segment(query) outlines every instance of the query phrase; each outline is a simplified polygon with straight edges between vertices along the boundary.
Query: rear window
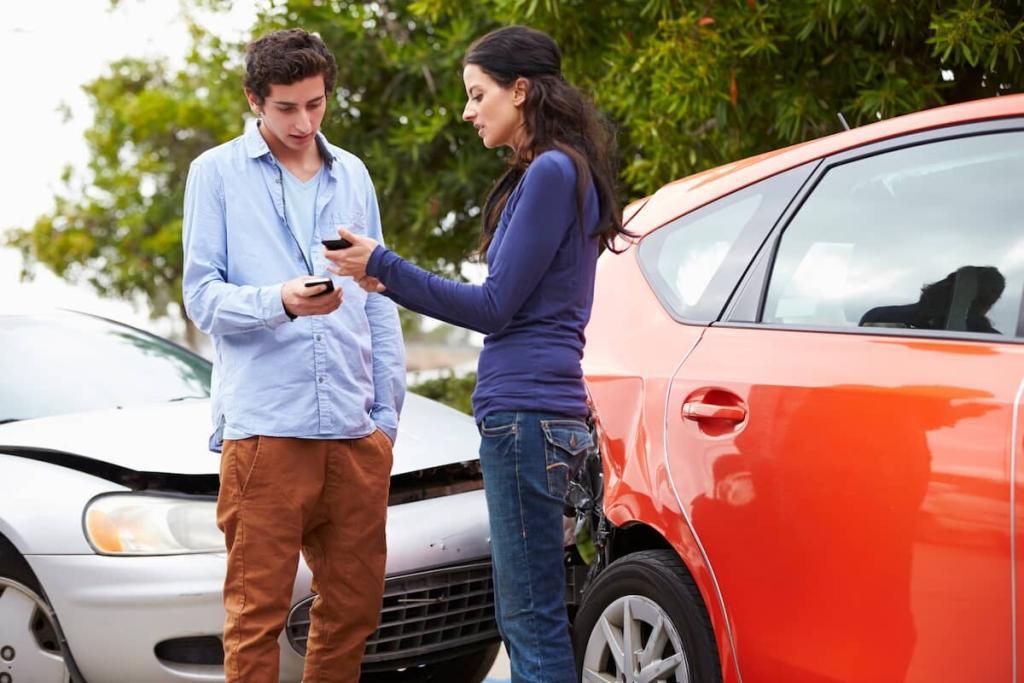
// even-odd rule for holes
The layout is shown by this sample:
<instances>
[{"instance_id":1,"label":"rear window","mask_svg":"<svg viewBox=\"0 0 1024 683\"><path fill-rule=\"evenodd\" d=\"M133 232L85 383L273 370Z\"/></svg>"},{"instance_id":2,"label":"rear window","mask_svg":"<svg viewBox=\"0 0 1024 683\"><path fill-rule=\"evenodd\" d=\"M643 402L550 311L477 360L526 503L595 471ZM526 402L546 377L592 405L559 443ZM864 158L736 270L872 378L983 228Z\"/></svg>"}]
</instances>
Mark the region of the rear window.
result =
<instances>
[{"instance_id":1,"label":"rear window","mask_svg":"<svg viewBox=\"0 0 1024 683\"><path fill-rule=\"evenodd\" d=\"M675 318L682 321L707 322L718 318L749 262L803 181L811 171L807 165L772 177L708 204L656 230L642 240L637 253L641 269L666 310Z\"/></svg>"}]
</instances>

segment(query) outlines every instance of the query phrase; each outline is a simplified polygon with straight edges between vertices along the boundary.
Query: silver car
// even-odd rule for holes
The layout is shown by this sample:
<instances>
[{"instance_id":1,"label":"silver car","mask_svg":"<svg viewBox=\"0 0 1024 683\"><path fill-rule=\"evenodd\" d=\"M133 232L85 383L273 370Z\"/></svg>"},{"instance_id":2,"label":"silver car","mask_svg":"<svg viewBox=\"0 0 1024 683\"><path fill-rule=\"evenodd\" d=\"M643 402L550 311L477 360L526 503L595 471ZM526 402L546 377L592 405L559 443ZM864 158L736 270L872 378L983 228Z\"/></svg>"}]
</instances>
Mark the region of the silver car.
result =
<instances>
[{"instance_id":1,"label":"silver car","mask_svg":"<svg viewBox=\"0 0 1024 683\"><path fill-rule=\"evenodd\" d=\"M223 680L222 593L226 562L223 537L214 523L219 457L207 450L211 366L206 360L172 343L136 329L83 314L60 312L0 316L0 683L31 681L154 682ZM479 438L472 419L434 401L409 394L395 451L388 521L387 584L380 626L367 644L363 680L482 681L497 652L486 511L477 454ZM281 681L300 680L311 594L309 570L301 560L293 589L293 605L281 636Z\"/></svg>"}]
</instances>

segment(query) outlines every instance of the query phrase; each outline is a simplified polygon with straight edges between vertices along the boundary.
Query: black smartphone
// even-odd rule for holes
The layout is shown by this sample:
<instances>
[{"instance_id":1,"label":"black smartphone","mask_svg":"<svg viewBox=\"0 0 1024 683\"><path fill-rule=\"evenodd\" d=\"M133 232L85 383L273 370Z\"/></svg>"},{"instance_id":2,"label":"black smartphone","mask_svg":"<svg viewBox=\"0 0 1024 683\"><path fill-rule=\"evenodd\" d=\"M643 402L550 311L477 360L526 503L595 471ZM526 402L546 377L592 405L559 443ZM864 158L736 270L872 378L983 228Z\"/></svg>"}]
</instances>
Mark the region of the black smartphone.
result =
<instances>
[{"instance_id":1,"label":"black smartphone","mask_svg":"<svg viewBox=\"0 0 1024 683\"><path fill-rule=\"evenodd\" d=\"M313 296L318 296L329 293L334 290L334 285L332 280L328 277L319 277L305 281L304 286L308 288L323 285L327 285L325 290L316 294Z\"/></svg>"},{"instance_id":2,"label":"black smartphone","mask_svg":"<svg viewBox=\"0 0 1024 683\"><path fill-rule=\"evenodd\" d=\"M346 249L352 246L352 243L347 240L342 238L336 239L326 239L322 240L322 243L326 249L331 250Z\"/></svg>"}]
</instances>

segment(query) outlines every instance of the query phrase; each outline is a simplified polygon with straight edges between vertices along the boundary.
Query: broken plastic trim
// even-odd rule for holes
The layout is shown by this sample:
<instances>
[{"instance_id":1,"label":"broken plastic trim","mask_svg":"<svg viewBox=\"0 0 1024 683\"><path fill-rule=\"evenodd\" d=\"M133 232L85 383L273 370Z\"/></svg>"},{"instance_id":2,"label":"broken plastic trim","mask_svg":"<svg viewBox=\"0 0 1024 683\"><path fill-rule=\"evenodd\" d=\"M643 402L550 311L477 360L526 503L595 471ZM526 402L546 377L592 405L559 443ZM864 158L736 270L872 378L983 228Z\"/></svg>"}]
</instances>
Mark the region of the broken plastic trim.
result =
<instances>
[{"instance_id":1,"label":"broken plastic trim","mask_svg":"<svg viewBox=\"0 0 1024 683\"><path fill-rule=\"evenodd\" d=\"M476 490L483 489L483 479L479 461L455 463L392 476L390 484L389 505L396 505L446 496Z\"/></svg>"},{"instance_id":2,"label":"broken plastic trim","mask_svg":"<svg viewBox=\"0 0 1024 683\"><path fill-rule=\"evenodd\" d=\"M215 474L184 474L138 471L83 456L56 450L19 446L11 447L0 445L0 453L47 463L75 470L113 482L134 491L161 491L197 495L216 495L219 487L219 477Z\"/></svg>"},{"instance_id":3,"label":"broken plastic trim","mask_svg":"<svg viewBox=\"0 0 1024 683\"><path fill-rule=\"evenodd\" d=\"M21 446L11 447L0 445L0 453L47 463L75 470L113 482L134 491L172 492L194 495L217 495L219 488L219 474L187 474L138 471L98 460L62 451ZM391 478L389 505L395 505L483 489L483 478L478 461L451 464L397 475Z\"/></svg>"},{"instance_id":4,"label":"broken plastic trim","mask_svg":"<svg viewBox=\"0 0 1024 683\"><path fill-rule=\"evenodd\" d=\"M599 445L587 451L583 461L569 483L566 499L566 515L574 519L573 536L575 543L575 552L567 555L567 601L572 605L578 605L588 586L610 561L610 539L613 529L603 512L603 470ZM596 424L592 418L587 419L594 444L600 444Z\"/></svg>"}]
</instances>

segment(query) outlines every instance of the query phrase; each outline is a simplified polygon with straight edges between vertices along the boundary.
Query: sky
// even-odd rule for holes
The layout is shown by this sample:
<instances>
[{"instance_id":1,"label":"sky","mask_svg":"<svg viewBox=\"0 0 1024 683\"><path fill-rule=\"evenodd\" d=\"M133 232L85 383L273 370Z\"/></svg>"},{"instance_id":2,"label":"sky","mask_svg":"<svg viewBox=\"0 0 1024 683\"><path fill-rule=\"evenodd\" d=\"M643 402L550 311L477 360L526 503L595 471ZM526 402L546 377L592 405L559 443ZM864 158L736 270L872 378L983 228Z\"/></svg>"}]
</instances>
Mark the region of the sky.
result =
<instances>
[{"instance_id":1,"label":"sky","mask_svg":"<svg viewBox=\"0 0 1024 683\"><path fill-rule=\"evenodd\" d=\"M120 0L116 9L110 9L110 0L43 0L9 4L0 15L0 74L4 88L0 116L0 133L4 141L0 178L0 236L12 227L29 227L37 217L53 209L53 195L62 189L61 176L65 164L84 171L88 156L83 135L93 115L81 86L104 73L108 64L123 57L166 57L172 66L183 64L189 41L179 0ZM0 247L0 310L73 309L101 315L182 341L182 324L174 318L151 320L145 299L133 302L101 298L86 284L72 285L38 264L31 281L21 282L22 259L15 249ZM247 40L259 0L234 0L228 13L193 12L207 29L229 40ZM472 282L483 282L486 271L482 265L466 263L462 274ZM482 335L472 333L470 343L481 346ZM427 330L438 324L426 318L422 326ZM72 113L68 121L62 112L65 107Z\"/></svg>"},{"instance_id":2,"label":"sky","mask_svg":"<svg viewBox=\"0 0 1024 683\"><path fill-rule=\"evenodd\" d=\"M110 0L42 0L6 4L0 19L0 72L4 95L0 111L0 134L5 142L0 167L0 234L12 227L29 227L36 217L52 209L54 192L61 188L60 177L65 163L84 170L88 152L82 135L93 115L80 86L103 73L107 64L124 56L146 57L165 56L173 65L182 63L189 41L178 0L121 0L117 8L110 11ZM151 322L145 305L98 298L87 285L72 286L40 266L34 282L20 283L21 258L15 250L0 247L0 308L31 309L45 307L71 308L100 314L166 335L175 331L169 321ZM200 14L203 24L221 36L234 39L244 36L254 20L256 0L236 0L227 14ZM59 110L66 104L73 115L68 122Z\"/></svg>"}]
</instances>

